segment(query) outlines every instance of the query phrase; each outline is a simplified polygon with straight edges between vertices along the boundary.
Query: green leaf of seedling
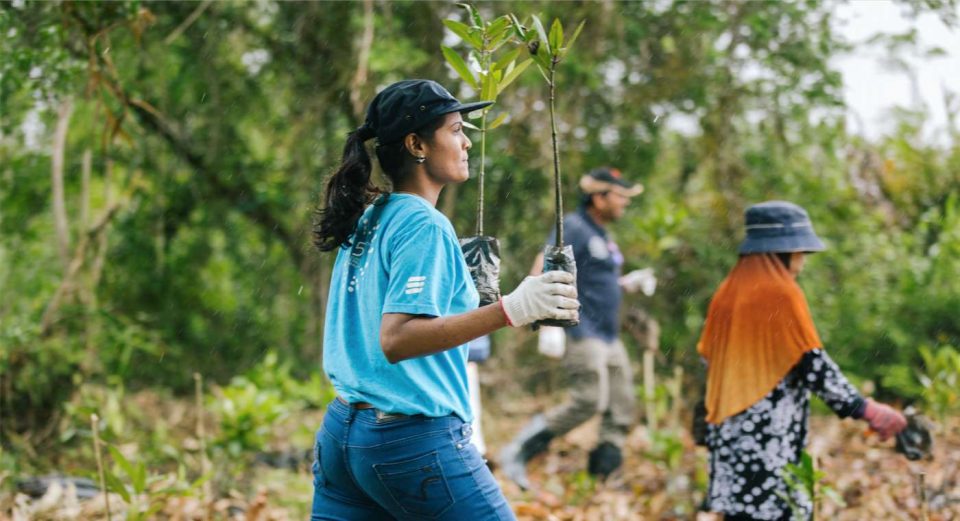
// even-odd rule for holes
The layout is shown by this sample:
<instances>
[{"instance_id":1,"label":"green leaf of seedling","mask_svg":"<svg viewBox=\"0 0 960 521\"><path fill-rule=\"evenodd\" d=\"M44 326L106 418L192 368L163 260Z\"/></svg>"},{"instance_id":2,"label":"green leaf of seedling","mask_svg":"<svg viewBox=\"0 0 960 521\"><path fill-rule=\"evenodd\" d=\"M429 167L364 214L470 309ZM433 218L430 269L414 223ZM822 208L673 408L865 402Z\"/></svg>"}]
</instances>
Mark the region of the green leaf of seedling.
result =
<instances>
[{"instance_id":1,"label":"green leaf of seedling","mask_svg":"<svg viewBox=\"0 0 960 521\"><path fill-rule=\"evenodd\" d=\"M486 32L490 36L491 40L503 33L507 32L510 28L510 18L505 15L499 17L487 25Z\"/></svg>"},{"instance_id":2,"label":"green leaf of seedling","mask_svg":"<svg viewBox=\"0 0 960 521\"><path fill-rule=\"evenodd\" d=\"M549 38L550 48L556 51L559 51L563 45L564 38L562 24L559 19L554 19L550 29Z\"/></svg>"},{"instance_id":3,"label":"green leaf of seedling","mask_svg":"<svg viewBox=\"0 0 960 521\"><path fill-rule=\"evenodd\" d=\"M512 28L519 39L524 42L528 41L525 27L520 23L516 16L512 14L507 15L510 19Z\"/></svg>"},{"instance_id":4,"label":"green leaf of seedling","mask_svg":"<svg viewBox=\"0 0 960 521\"><path fill-rule=\"evenodd\" d=\"M489 124L487 126L487 130L495 129L504 123L508 115L505 111L498 116Z\"/></svg>"},{"instance_id":5,"label":"green leaf of seedling","mask_svg":"<svg viewBox=\"0 0 960 521\"><path fill-rule=\"evenodd\" d=\"M472 123L471 123L465 119L462 122L463 127L471 130L478 131L483 130ZM473 117L477 118L482 117L483 110L479 111L475 111L476 116Z\"/></svg>"},{"instance_id":6,"label":"green leaf of seedling","mask_svg":"<svg viewBox=\"0 0 960 521\"><path fill-rule=\"evenodd\" d=\"M467 10L470 17L472 21L476 27L483 27L483 22L479 14L473 6L469 4L465 3L458 3L457 5Z\"/></svg>"},{"instance_id":7,"label":"green leaf of seedling","mask_svg":"<svg viewBox=\"0 0 960 521\"><path fill-rule=\"evenodd\" d=\"M201 476L194 481L189 485L190 489L197 490L208 481L213 477L213 471L208 471L207 473ZM464 126L468 125L464 121Z\"/></svg>"},{"instance_id":8,"label":"green leaf of seedling","mask_svg":"<svg viewBox=\"0 0 960 521\"><path fill-rule=\"evenodd\" d=\"M503 90L519 77L532 62L532 59L527 59L517 65L505 75L500 82L497 94L499 95Z\"/></svg>"},{"instance_id":9,"label":"green leaf of seedling","mask_svg":"<svg viewBox=\"0 0 960 521\"><path fill-rule=\"evenodd\" d=\"M477 49L482 49L482 41L475 31L464 24L454 20L443 20L443 24L469 45Z\"/></svg>"},{"instance_id":10,"label":"green leaf of seedling","mask_svg":"<svg viewBox=\"0 0 960 521\"><path fill-rule=\"evenodd\" d=\"M546 32L543 26L538 17L532 16L533 24L539 36L541 49L548 55L552 55L553 54L550 48L549 40ZM538 57L541 54L538 52Z\"/></svg>"},{"instance_id":11,"label":"green leaf of seedling","mask_svg":"<svg viewBox=\"0 0 960 521\"><path fill-rule=\"evenodd\" d=\"M549 78L548 73L551 68L551 59L543 53L539 53L532 57L533 61L538 65L540 70L543 75L545 80L549 83Z\"/></svg>"},{"instance_id":12,"label":"green leaf of seedling","mask_svg":"<svg viewBox=\"0 0 960 521\"><path fill-rule=\"evenodd\" d=\"M585 24L586 20L582 20L568 41L565 49L568 50L571 48L579 36Z\"/></svg>"},{"instance_id":13,"label":"green leaf of seedling","mask_svg":"<svg viewBox=\"0 0 960 521\"><path fill-rule=\"evenodd\" d=\"M446 46L441 46L442 52L447 62L462 79L475 90L478 90L477 82L466 63L461 56L452 49Z\"/></svg>"},{"instance_id":14,"label":"green leaf of seedling","mask_svg":"<svg viewBox=\"0 0 960 521\"><path fill-rule=\"evenodd\" d=\"M503 56L492 65L491 70L506 70L510 63L514 62L520 55L524 48L518 46L518 47L506 52Z\"/></svg>"},{"instance_id":15,"label":"green leaf of seedling","mask_svg":"<svg viewBox=\"0 0 960 521\"><path fill-rule=\"evenodd\" d=\"M540 73L543 78L548 85L550 84L550 79L548 74L549 68L549 64L544 65L543 60L539 60L533 59L537 65L537 69Z\"/></svg>"},{"instance_id":16,"label":"green leaf of seedling","mask_svg":"<svg viewBox=\"0 0 960 521\"><path fill-rule=\"evenodd\" d=\"M804 477L805 476L813 477L815 473L814 470L814 461L809 453L803 452L801 456L801 464Z\"/></svg>"},{"instance_id":17,"label":"green leaf of seedling","mask_svg":"<svg viewBox=\"0 0 960 521\"><path fill-rule=\"evenodd\" d=\"M577 30L573 32L573 34L567 42L567 46L563 48L563 53L562 51L561 56L566 56L572 47L573 49L573 43L580 37L580 33L583 29L583 25L587 23L585 19L577 26Z\"/></svg>"},{"instance_id":18,"label":"green leaf of seedling","mask_svg":"<svg viewBox=\"0 0 960 521\"><path fill-rule=\"evenodd\" d=\"M153 515L157 513L166 507L165 502L159 501L149 507L144 514L144 519L154 519Z\"/></svg>"},{"instance_id":19,"label":"green leaf of seedling","mask_svg":"<svg viewBox=\"0 0 960 521\"><path fill-rule=\"evenodd\" d=\"M499 49L505 44L510 41L511 37L512 36L508 26L508 28L490 37L488 44L488 51L492 53L497 51Z\"/></svg>"},{"instance_id":20,"label":"green leaf of seedling","mask_svg":"<svg viewBox=\"0 0 960 521\"><path fill-rule=\"evenodd\" d=\"M496 88L496 79L492 73L481 73L481 86L480 99L486 101L495 100L497 91Z\"/></svg>"},{"instance_id":21,"label":"green leaf of seedling","mask_svg":"<svg viewBox=\"0 0 960 521\"><path fill-rule=\"evenodd\" d=\"M131 504L131 496L125 484L116 476L113 473L105 472L104 477L106 486L108 491L119 494L127 504Z\"/></svg>"},{"instance_id":22,"label":"green leaf of seedling","mask_svg":"<svg viewBox=\"0 0 960 521\"><path fill-rule=\"evenodd\" d=\"M140 494L146 491L147 479L147 471L146 466L143 462L139 462L133 467L134 473L131 477L132 485L135 493Z\"/></svg>"},{"instance_id":23,"label":"green leaf of seedling","mask_svg":"<svg viewBox=\"0 0 960 521\"><path fill-rule=\"evenodd\" d=\"M821 492L832 501L842 508L847 506L845 501L843 498L837 491L830 487L823 486L821 489Z\"/></svg>"},{"instance_id":24,"label":"green leaf of seedling","mask_svg":"<svg viewBox=\"0 0 960 521\"><path fill-rule=\"evenodd\" d=\"M134 474L133 465L127 459L118 449L111 445L108 445L107 448L114 460L128 478L132 478Z\"/></svg>"}]
</instances>

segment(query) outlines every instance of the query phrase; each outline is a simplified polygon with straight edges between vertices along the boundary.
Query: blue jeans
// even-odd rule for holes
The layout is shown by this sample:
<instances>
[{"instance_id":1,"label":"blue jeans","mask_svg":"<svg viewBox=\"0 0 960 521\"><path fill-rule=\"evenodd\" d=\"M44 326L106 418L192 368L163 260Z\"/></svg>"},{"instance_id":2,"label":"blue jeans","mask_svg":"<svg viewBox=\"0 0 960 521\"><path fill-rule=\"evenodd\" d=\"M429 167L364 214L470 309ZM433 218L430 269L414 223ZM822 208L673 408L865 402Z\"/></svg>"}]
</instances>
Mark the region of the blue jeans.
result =
<instances>
[{"instance_id":1,"label":"blue jeans","mask_svg":"<svg viewBox=\"0 0 960 521\"><path fill-rule=\"evenodd\" d=\"M496 481L470 439L472 427L454 415L437 418L383 414L375 409L359 410L336 399L329 405L317 435L313 468L315 490L311 520L416 520L420 519L479 520L515 520L514 516Z\"/></svg>"}]
</instances>

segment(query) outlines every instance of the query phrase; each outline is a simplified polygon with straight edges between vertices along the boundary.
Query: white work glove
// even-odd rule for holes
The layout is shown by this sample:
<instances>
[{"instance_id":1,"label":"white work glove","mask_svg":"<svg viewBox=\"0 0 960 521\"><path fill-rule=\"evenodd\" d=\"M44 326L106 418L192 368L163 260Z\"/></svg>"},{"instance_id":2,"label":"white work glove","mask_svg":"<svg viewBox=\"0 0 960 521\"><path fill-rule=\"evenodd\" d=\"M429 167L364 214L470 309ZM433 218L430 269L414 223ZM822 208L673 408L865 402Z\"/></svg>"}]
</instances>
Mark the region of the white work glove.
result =
<instances>
[{"instance_id":1,"label":"white work glove","mask_svg":"<svg viewBox=\"0 0 960 521\"><path fill-rule=\"evenodd\" d=\"M542 326L539 331L538 344L538 351L543 355L552 358L563 358L565 351L565 333L562 327Z\"/></svg>"},{"instance_id":2,"label":"white work glove","mask_svg":"<svg viewBox=\"0 0 960 521\"><path fill-rule=\"evenodd\" d=\"M575 320L579 319L577 292L574 285L575 279L572 274L561 271L549 271L540 276L527 276L513 292L501 298L500 303L509 325L519 327L544 319Z\"/></svg>"},{"instance_id":3,"label":"white work glove","mask_svg":"<svg viewBox=\"0 0 960 521\"><path fill-rule=\"evenodd\" d=\"M647 268L633 271L617 279L620 285L626 292L634 293L641 290L645 296L652 296L656 290L657 280L653 268Z\"/></svg>"}]
</instances>

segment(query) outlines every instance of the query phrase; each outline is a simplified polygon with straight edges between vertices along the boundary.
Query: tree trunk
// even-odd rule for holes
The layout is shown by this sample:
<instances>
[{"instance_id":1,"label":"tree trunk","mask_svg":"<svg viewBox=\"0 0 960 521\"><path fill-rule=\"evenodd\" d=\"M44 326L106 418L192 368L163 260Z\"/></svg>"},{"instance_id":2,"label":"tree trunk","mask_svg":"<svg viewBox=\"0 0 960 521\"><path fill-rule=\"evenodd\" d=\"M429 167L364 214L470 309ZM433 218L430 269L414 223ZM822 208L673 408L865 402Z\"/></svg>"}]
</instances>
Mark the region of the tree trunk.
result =
<instances>
[{"instance_id":1,"label":"tree trunk","mask_svg":"<svg viewBox=\"0 0 960 521\"><path fill-rule=\"evenodd\" d=\"M63 269L67 269L70 262L70 241L69 226L66 211L64 189L64 162L68 127L73 108L73 101L68 97L60 105L58 112L58 119L54 137L52 155L52 205L57 246Z\"/></svg>"},{"instance_id":2,"label":"tree trunk","mask_svg":"<svg viewBox=\"0 0 960 521\"><path fill-rule=\"evenodd\" d=\"M365 98L362 87L367 83L369 59L374 37L374 5L373 0L364 0L363 4L364 10L364 30L360 39L357 60L357 68L351 82L350 99L353 111L359 121L364 121Z\"/></svg>"}]
</instances>

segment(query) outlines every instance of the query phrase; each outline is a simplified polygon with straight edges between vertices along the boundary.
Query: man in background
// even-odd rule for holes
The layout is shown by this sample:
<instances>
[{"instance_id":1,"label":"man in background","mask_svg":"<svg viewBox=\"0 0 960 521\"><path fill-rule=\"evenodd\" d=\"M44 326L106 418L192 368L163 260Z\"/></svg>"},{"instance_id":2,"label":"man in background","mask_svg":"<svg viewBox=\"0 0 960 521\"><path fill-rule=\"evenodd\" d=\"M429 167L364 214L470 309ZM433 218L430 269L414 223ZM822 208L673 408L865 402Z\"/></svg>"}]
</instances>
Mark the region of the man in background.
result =
<instances>
[{"instance_id":1,"label":"man in background","mask_svg":"<svg viewBox=\"0 0 960 521\"><path fill-rule=\"evenodd\" d=\"M621 277L623 256L607 230L608 226L622 217L632 198L644 191L642 185L627 182L616 168L601 167L591 171L578 182L582 193L580 208L564 218L565 241L573 247L577 270L577 289L581 304L579 325L565 329L549 327L540 328L539 349L545 355L560 358L567 376L569 396L565 402L543 414L535 416L500 453L500 464L505 474L523 488L530 488L525 466L530 459L546 450L551 440L572 430L598 413L602 414L598 445L589 453L588 472L604 478L622 465L622 447L634 417L634 389L629 357L619 335L619 320L622 291L653 293L656 282L652 269L637 270ZM530 273L540 275L543 265L543 255L539 254ZM555 231L548 243L555 243ZM570 338L565 347L564 336Z\"/></svg>"}]
</instances>

